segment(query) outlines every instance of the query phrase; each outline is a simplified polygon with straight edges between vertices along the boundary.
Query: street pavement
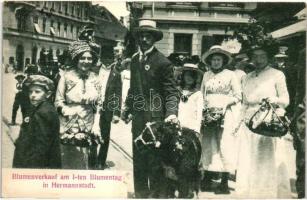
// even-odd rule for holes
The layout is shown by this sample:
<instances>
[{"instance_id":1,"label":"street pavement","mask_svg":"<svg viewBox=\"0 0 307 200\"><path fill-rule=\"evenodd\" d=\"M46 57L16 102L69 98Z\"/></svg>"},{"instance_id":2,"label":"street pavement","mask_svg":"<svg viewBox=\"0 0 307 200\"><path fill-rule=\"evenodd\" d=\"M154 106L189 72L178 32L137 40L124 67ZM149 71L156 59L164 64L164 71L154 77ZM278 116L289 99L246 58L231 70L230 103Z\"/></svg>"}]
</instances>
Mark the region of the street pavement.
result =
<instances>
[{"instance_id":1,"label":"street pavement","mask_svg":"<svg viewBox=\"0 0 307 200\"><path fill-rule=\"evenodd\" d=\"M127 171L126 178L126 183L128 186L128 197L132 197L133 189L133 177L132 154L132 144L131 123L127 124L121 121L117 124L112 124L111 133L111 142L107 159L108 166L107 170L123 170ZM2 114L2 167L6 168L12 168L12 161L13 157L14 147L12 140L16 140L18 136L19 130L19 126L7 126L11 118L11 112L15 94L14 90L16 83L14 78L14 74L3 74L3 84ZM295 175L295 152L293 149L290 139L287 147L291 149L289 162L288 167L290 171L289 175L291 179L291 184L293 193L293 197L297 197L296 196L294 185ZM231 189L231 194L227 195L215 195L214 193L206 192L200 192L198 198L215 198L219 199L226 198L236 198L235 193L235 182L230 180L229 185ZM18 110L17 119L17 123L21 124L21 114Z\"/></svg>"}]
</instances>

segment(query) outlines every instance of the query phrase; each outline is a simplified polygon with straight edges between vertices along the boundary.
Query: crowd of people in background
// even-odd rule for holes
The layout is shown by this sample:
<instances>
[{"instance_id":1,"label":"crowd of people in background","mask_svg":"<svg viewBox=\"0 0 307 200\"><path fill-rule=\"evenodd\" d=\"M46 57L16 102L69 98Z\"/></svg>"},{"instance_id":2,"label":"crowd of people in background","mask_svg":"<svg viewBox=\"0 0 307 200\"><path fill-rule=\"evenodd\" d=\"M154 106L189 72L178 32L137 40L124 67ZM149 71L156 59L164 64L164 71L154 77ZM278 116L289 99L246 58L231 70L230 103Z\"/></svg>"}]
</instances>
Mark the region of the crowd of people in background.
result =
<instances>
[{"instance_id":1,"label":"crowd of people in background","mask_svg":"<svg viewBox=\"0 0 307 200\"><path fill-rule=\"evenodd\" d=\"M17 138L13 167L30 168L98 169L105 169L112 123L117 124L121 118L128 123L134 114L132 125L133 139L143 130L147 119L164 119L161 112L169 112L165 121L176 122L177 115L182 126L195 130L202 144L202 153L200 167L202 174L201 189L219 194L230 194L228 182L232 175L236 174L236 192L244 197L269 198L285 197L291 199L290 183L287 171L285 141L283 137L268 137L253 133L246 124L253 116L265 100L284 116L292 120L291 130L297 155L297 189L299 198L304 197L305 131L305 75L306 63L304 49L294 67L287 64L287 47L280 46L279 51L274 54L263 45L249 51L232 55L219 45L214 45L201 56L184 53L172 53L167 58L154 48L154 43L164 36L152 25L151 29L138 29L137 36L141 47L135 56L122 58L124 49L120 42L114 49L115 58L113 64L107 67L103 65L99 57L100 51L91 38L92 30L85 28L78 41L73 42L61 56L52 58L46 53L41 54L38 65L27 64L24 74L17 74L16 96L13 106L11 124L15 126L17 110L20 106L23 121L19 138ZM171 110L152 112L149 118L145 111L132 111L133 114L124 116L123 110L129 110L129 95L145 89L151 86L157 93L179 94L177 111ZM141 173L152 164L148 157L133 149L134 163L135 188L142 198L146 198L144 192L148 177ZM144 64L144 70L139 73L135 68ZM162 66L166 68L157 75L155 70ZM214 181L218 176L222 180L214 187ZM156 76L165 82L156 83ZM148 76L148 80L139 80L143 76ZM146 71L153 71L153 74L145 75ZM47 102L54 102L55 108ZM155 180L153 184L161 183ZM148 161L145 167L144 160Z\"/></svg>"}]
</instances>

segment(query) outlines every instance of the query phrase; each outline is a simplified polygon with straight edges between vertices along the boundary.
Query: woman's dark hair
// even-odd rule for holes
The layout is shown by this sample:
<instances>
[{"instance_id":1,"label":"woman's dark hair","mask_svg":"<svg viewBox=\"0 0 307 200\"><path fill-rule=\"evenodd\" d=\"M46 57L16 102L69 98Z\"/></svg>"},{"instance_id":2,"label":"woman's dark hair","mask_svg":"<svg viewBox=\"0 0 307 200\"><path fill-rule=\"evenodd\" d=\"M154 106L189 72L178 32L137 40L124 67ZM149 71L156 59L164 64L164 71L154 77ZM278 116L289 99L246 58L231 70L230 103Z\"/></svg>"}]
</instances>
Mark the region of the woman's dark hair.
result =
<instances>
[{"instance_id":1,"label":"woman's dark hair","mask_svg":"<svg viewBox=\"0 0 307 200\"><path fill-rule=\"evenodd\" d=\"M180 78L180 87L183 88L184 88L185 84L184 77L185 73L189 72L191 75L194 81L193 86L192 84L192 89L195 89L197 85L198 73L196 71L192 70L183 70L181 75Z\"/></svg>"},{"instance_id":2,"label":"woman's dark hair","mask_svg":"<svg viewBox=\"0 0 307 200\"><path fill-rule=\"evenodd\" d=\"M72 67L76 67L80 58L85 52L83 52L79 54L72 60L71 64L72 62ZM89 51L91 53L93 60L92 66L95 66L98 61L98 58L93 52Z\"/></svg>"}]
</instances>

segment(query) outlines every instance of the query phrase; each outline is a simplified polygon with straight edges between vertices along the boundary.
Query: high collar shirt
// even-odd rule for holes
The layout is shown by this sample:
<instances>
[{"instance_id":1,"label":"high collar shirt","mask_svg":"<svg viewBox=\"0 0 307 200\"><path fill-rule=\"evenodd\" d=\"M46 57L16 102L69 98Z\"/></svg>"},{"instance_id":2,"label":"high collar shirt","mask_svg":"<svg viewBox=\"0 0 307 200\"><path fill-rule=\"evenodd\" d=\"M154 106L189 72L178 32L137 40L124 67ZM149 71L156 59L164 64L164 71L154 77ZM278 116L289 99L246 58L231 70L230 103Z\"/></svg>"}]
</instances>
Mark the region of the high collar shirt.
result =
<instances>
[{"instance_id":1,"label":"high collar shirt","mask_svg":"<svg viewBox=\"0 0 307 200\"><path fill-rule=\"evenodd\" d=\"M139 61L142 61L143 58L145 62L147 59L147 55L149 54L153 51L154 47L153 45L152 47L147 50L148 51L142 52L140 48L139 49Z\"/></svg>"}]
</instances>

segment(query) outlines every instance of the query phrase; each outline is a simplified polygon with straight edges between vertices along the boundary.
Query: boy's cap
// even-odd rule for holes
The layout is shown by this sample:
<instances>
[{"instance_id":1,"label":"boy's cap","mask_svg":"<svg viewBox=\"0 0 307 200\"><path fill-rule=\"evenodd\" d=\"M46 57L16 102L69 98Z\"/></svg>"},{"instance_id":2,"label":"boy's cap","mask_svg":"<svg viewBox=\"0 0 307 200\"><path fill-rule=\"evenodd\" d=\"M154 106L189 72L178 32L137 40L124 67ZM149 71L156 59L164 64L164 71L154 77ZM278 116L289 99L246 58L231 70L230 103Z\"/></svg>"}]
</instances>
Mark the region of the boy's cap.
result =
<instances>
[{"instance_id":1,"label":"boy's cap","mask_svg":"<svg viewBox=\"0 0 307 200\"><path fill-rule=\"evenodd\" d=\"M33 85L37 85L42 87L48 91L53 91L55 88L53 81L45 76L41 75L31 75L31 77L30 75L26 81L26 85L29 86Z\"/></svg>"}]
</instances>

